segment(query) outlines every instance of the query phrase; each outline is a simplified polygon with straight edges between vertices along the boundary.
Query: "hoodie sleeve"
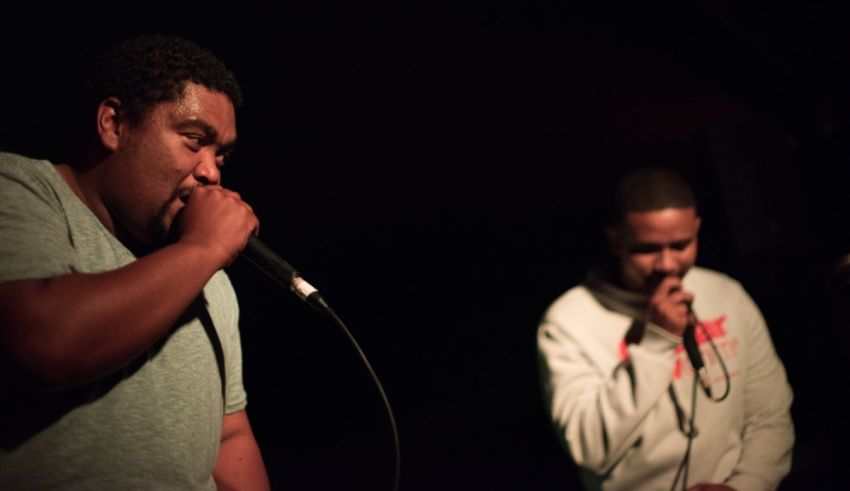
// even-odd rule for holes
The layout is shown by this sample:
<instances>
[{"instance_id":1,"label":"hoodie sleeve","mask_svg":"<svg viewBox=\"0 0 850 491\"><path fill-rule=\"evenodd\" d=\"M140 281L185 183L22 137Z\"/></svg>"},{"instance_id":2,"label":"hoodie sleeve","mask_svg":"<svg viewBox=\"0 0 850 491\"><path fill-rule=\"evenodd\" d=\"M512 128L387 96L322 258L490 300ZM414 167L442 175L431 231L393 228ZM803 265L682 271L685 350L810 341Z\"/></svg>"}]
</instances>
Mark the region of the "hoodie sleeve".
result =
<instances>
[{"instance_id":1,"label":"hoodie sleeve","mask_svg":"<svg viewBox=\"0 0 850 491\"><path fill-rule=\"evenodd\" d=\"M680 342L676 337L651 324L647 325L639 343L624 345L625 353L617 353L617 340L605 344L591 334L601 329L623 329L629 320L622 316L615 320L621 327L611 325L613 319L597 313L598 317L579 314L568 326L565 319L574 316L556 315L550 310L538 329L538 351L540 356L541 374L547 405L559 435L577 464L597 474L605 474L639 441L647 414L665 394L672 378L675 360L675 349Z\"/></svg>"},{"instance_id":2,"label":"hoodie sleeve","mask_svg":"<svg viewBox=\"0 0 850 491\"><path fill-rule=\"evenodd\" d=\"M776 353L765 322L758 308L742 288L740 308L747 321L746 342L746 356L742 359L747 360L744 394L745 406L745 419L743 431L743 448L741 456L726 484L738 490L774 490L790 469L792 448L794 443L794 430L790 412L793 395L787 380L785 369Z\"/></svg>"}]
</instances>

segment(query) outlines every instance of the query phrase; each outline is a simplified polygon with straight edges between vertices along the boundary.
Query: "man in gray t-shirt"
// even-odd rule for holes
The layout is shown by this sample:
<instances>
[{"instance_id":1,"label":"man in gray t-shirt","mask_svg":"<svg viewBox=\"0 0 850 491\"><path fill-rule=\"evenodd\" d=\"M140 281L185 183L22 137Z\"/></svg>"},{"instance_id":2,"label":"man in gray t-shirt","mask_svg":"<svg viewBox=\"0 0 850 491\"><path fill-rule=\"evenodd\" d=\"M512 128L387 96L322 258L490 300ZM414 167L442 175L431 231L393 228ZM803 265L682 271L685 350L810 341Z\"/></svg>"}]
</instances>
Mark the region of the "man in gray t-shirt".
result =
<instances>
[{"instance_id":1,"label":"man in gray t-shirt","mask_svg":"<svg viewBox=\"0 0 850 491\"><path fill-rule=\"evenodd\" d=\"M66 165L0 153L0 389L0 489L269 489L266 472L245 411L246 397L242 384L237 302L223 268L237 256L259 224L250 207L235 193L220 186L220 167L236 140L235 110L241 103L241 91L229 70L214 56L185 39L147 35L114 47L97 67L88 88L95 131L83 156Z\"/></svg>"}]
</instances>

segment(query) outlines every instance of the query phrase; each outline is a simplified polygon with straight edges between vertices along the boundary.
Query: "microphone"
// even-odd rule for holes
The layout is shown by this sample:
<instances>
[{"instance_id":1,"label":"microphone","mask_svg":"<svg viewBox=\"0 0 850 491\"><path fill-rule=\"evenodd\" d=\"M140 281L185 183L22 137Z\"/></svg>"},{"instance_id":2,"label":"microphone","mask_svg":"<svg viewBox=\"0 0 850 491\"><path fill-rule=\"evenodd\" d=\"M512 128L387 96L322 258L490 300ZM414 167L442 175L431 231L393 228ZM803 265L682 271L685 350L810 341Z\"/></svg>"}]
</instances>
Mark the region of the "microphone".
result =
<instances>
[{"instance_id":1,"label":"microphone","mask_svg":"<svg viewBox=\"0 0 850 491\"><path fill-rule=\"evenodd\" d=\"M686 327L682 335L684 347L690 362L697 374L701 385L708 398L712 399L711 383L696 341L694 321L690 321ZM695 317L690 305L688 305L688 310L692 319Z\"/></svg>"},{"instance_id":2,"label":"microphone","mask_svg":"<svg viewBox=\"0 0 850 491\"><path fill-rule=\"evenodd\" d=\"M281 285L288 288L300 298L313 307L321 311L329 312L330 308L316 288L311 285L286 261L279 256L255 236L251 235L248 239L246 246L241 253L242 257Z\"/></svg>"}]
</instances>

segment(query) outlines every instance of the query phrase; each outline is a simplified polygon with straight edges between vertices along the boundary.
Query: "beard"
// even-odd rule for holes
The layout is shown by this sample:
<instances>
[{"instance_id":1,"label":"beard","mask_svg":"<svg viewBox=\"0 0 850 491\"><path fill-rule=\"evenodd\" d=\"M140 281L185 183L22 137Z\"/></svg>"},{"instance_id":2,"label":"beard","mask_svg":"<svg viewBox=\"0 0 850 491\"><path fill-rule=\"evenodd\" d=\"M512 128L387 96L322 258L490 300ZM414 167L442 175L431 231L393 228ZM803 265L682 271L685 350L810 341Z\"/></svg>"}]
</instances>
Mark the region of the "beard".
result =
<instances>
[{"instance_id":1,"label":"beard","mask_svg":"<svg viewBox=\"0 0 850 491\"><path fill-rule=\"evenodd\" d=\"M165 245L175 239L171 237L171 223L167 219L168 205L162 207L148 225L147 227L147 236L151 238L151 243L150 245L155 247Z\"/></svg>"}]
</instances>

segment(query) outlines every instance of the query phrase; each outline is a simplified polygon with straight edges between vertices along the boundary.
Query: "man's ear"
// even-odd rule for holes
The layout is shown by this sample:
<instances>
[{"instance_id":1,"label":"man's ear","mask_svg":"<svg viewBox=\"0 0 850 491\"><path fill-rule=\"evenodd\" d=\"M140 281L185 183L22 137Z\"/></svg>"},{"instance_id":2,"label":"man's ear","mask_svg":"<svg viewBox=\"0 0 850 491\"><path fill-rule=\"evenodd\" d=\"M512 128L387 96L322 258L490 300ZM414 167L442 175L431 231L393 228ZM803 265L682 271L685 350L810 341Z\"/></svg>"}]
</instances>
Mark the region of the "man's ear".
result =
<instances>
[{"instance_id":1,"label":"man's ear","mask_svg":"<svg viewBox=\"0 0 850 491\"><path fill-rule=\"evenodd\" d=\"M121 105L120 101L114 97L109 97L100 103L97 110L97 130L100 141L105 148L114 152L118 147L120 134L122 130Z\"/></svg>"}]
</instances>

